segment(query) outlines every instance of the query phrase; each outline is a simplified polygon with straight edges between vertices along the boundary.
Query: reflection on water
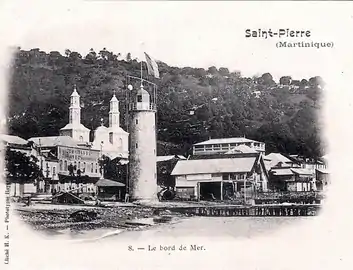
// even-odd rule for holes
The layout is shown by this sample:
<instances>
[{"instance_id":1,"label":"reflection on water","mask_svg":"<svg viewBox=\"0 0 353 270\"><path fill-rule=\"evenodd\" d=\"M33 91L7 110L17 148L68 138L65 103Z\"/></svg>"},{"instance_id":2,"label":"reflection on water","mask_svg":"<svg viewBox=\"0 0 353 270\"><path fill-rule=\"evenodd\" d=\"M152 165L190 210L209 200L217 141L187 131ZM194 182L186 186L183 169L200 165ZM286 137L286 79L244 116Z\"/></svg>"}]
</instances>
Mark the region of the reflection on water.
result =
<instances>
[{"instance_id":1,"label":"reflection on water","mask_svg":"<svg viewBox=\"0 0 353 270\"><path fill-rule=\"evenodd\" d=\"M185 237L189 236L198 237L243 237L247 238L256 236L265 233L273 233L288 226L292 226L302 221L309 221L316 217L223 217L194 217L174 220L171 223L153 226L138 230L124 231L111 228L77 232L64 231L60 231L60 235L54 237L58 239L84 240L82 239L93 240L101 240L105 238L127 239L131 240L144 238L157 237Z\"/></svg>"}]
</instances>

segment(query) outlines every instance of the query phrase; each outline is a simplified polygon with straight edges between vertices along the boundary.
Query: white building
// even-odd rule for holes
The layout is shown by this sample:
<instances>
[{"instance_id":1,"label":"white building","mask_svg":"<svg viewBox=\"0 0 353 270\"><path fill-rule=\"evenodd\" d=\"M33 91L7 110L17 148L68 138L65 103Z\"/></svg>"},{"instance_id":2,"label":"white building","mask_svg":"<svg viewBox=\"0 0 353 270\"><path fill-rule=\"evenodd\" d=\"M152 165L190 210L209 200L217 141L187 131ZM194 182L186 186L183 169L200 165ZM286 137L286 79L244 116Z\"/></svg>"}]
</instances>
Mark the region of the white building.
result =
<instances>
[{"instance_id":1,"label":"white building","mask_svg":"<svg viewBox=\"0 0 353 270\"><path fill-rule=\"evenodd\" d=\"M301 166L292 160L283 155L279 153L271 153L263 157L264 159L264 161L267 171L269 171L273 168L280 167L284 167L288 168L293 167L301 167Z\"/></svg>"},{"instance_id":2,"label":"white building","mask_svg":"<svg viewBox=\"0 0 353 270\"><path fill-rule=\"evenodd\" d=\"M44 193L50 193L55 190L56 192L63 191L69 191L81 187L88 192L95 191L94 183L100 178L99 163L100 154L98 150L90 148L91 147L81 145L81 143L68 136L50 136L48 137L36 137L28 139L33 142L38 150L39 165L42 170L44 178L43 183L40 183L39 190ZM70 165L74 166L73 175L70 175L69 168ZM79 173L79 179L76 179Z\"/></svg>"},{"instance_id":3,"label":"white building","mask_svg":"<svg viewBox=\"0 0 353 270\"><path fill-rule=\"evenodd\" d=\"M221 153L225 153L232 150L234 148L243 145L247 146L261 153L265 153L265 143L256 141L242 137L236 137L238 138L233 138L211 139L203 142L197 143L193 145L193 155L205 155Z\"/></svg>"},{"instance_id":4,"label":"white building","mask_svg":"<svg viewBox=\"0 0 353 270\"><path fill-rule=\"evenodd\" d=\"M101 151L101 154L108 156L111 159L119 158L128 159L129 153L128 144L129 134L120 127L120 121L119 102L114 93L110 102L109 121L109 127L105 127L103 124L95 130L94 139L92 146L93 148Z\"/></svg>"},{"instance_id":5,"label":"white building","mask_svg":"<svg viewBox=\"0 0 353 270\"><path fill-rule=\"evenodd\" d=\"M130 195L133 200L157 200L157 178L156 145L156 134L155 119L156 109L155 102L150 98L150 94L141 85L140 89L136 90L131 90L129 101L129 126L130 138L129 169L129 181L128 190Z\"/></svg>"},{"instance_id":6,"label":"white building","mask_svg":"<svg viewBox=\"0 0 353 270\"><path fill-rule=\"evenodd\" d=\"M185 160L179 160L171 173L175 178L177 195L181 197L192 197L200 199L206 199L211 195L218 199L222 200L228 196L234 196L235 193L244 191L244 189L251 191L267 191L268 176L260 153L250 154L243 154L211 155L206 158L196 158Z\"/></svg>"},{"instance_id":7,"label":"white building","mask_svg":"<svg viewBox=\"0 0 353 270\"><path fill-rule=\"evenodd\" d=\"M73 138L73 139L82 143L87 143L89 142L89 138L90 130L83 125L81 123L81 112L80 97L77 91L75 85L75 87L70 99L69 116L69 123L64 127L60 130L60 135L63 136L69 136Z\"/></svg>"}]
</instances>

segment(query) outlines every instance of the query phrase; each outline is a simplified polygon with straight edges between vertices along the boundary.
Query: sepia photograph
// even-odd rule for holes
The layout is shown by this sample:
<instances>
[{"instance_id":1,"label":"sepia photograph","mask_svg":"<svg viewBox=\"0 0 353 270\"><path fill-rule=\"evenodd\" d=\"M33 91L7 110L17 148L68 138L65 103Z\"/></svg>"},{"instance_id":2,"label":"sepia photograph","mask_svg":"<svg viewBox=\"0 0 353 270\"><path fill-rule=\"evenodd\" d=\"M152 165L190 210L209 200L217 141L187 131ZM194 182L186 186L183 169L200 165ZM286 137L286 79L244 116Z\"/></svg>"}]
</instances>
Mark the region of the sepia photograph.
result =
<instances>
[{"instance_id":1,"label":"sepia photograph","mask_svg":"<svg viewBox=\"0 0 353 270\"><path fill-rule=\"evenodd\" d=\"M11 260L11 219L17 219L16 233L23 229L55 246L64 243L78 247L101 245L109 249L108 243L124 243L124 252L145 253L156 251L171 255L180 252L206 252L211 249L202 240L185 242L150 242L140 245L136 239L205 237L210 241L221 237L230 242L271 236L286 229L312 225L325 209L334 178L332 174L330 140L326 134L325 106L334 65L330 64L336 48L341 46L337 30L320 27L320 16L312 15L313 5L305 5L303 22L295 22L295 16L282 14L269 19L259 9L261 3L182 3L175 2L73 1L72 4L55 4L51 12L44 3L37 11L38 15L33 21L20 36L19 31L7 46L6 53L9 59L7 89L0 134L5 204L5 265ZM266 10L284 10L284 6L268 3ZM328 15L330 7L322 3L317 9ZM13 10L24 15L24 7ZM300 9L305 3L290 6ZM192 12L199 7L199 14ZM352 16L348 11L343 16Z\"/></svg>"}]
</instances>

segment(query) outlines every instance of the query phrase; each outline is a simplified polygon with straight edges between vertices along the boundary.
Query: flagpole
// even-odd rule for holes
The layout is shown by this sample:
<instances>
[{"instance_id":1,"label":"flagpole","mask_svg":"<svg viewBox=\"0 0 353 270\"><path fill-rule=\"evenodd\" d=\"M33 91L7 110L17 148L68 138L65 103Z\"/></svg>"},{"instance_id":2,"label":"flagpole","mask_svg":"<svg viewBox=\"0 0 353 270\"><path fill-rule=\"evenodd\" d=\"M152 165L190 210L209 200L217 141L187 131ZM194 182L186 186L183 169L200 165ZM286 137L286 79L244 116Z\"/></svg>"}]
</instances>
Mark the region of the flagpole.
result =
<instances>
[{"instance_id":1,"label":"flagpole","mask_svg":"<svg viewBox=\"0 0 353 270\"><path fill-rule=\"evenodd\" d=\"M142 71L143 73L142 68L142 62L143 62L141 58L140 64L140 68L141 82L141 88L143 85L143 77L142 74L143 76Z\"/></svg>"}]
</instances>

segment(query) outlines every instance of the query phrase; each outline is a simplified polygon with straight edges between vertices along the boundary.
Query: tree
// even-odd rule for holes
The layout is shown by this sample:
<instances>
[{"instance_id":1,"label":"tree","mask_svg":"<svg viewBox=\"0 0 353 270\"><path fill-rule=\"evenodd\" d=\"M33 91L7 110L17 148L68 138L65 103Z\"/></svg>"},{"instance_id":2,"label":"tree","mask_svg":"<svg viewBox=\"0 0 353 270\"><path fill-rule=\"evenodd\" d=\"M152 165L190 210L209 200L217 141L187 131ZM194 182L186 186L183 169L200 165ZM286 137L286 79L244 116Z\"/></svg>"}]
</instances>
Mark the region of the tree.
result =
<instances>
[{"instance_id":1,"label":"tree","mask_svg":"<svg viewBox=\"0 0 353 270\"><path fill-rule=\"evenodd\" d=\"M72 52L68 49L65 49L65 53L66 57L69 57L71 53Z\"/></svg>"},{"instance_id":2,"label":"tree","mask_svg":"<svg viewBox=\"0 0 353 270\"><path fill-rule=\"evenodd\" d=\"M282 77L281 77L279 82L280 82L281 85L290 85L291 83L292 78L289 76L284 76Z\"/></svg>"},{"instance_id":3,"label":"tree","mask_svg":"<svg viewBox=\"0 0 353 270\"><path fill-rule=\"evenodd\" d=\"M129 62L133 61L132 60L132 58L131 53L127 53L126 57L126 61Z\"/></svg>"},{"instance_id":4,"label":"tree","mask_svg":"<svg viewBox=\"0 0 353 270\"><path fill-rule=\"evenodd\" d=\"M220 68L219 69L219 73L223 76L228 76L229 74L229 69L227 68L222 67Z\"/></svg>"},{"instance_id":5,"label":"tree","mask_svg":"<svg viewBox=\"0 0 353 270\"><path fill-rule=\"evenodd\" d=\"M104 155L103 155L100 161L99 162L100 170L102 173L102 168L104 173L103 175L105 179L109 179L114 181L125 182L126 182L127 165L122 165L119 158L112 160L108 157Z\"/></svg>"},{"instance_id":6,"label":"tree","mask_svg":"<svg viewBox=\"0 0 353 270\"><path fill-rule=\"evenodd\" d=\"M274 123L288 125L293 135L286 142L291 145L299 143L303 144L292 154L313 153L318 150L315 140L309 140L308 134L315 134L319 132L315 127L318 120L316 114L320 108L318 100L322 92L319 86L323 84L318 77L312 77L310 86L306 80L292 81L291 85L299 86L299 91L277 91L279 88L269 73L260 74L255 77L242 77L240 72L233 72L228 75L226 69L211 67L205 70L201 68L186 68L172 67L162 62L157 62L162 79L154 81L158 86L158 121L157 126L158 138L163 142L158 142L159 148L163 144L163 155L185 154L192 143L199 142L210 135L214 138L245 135L261 141L270 141L266 133L259 131L260 126L265 125L272 129ZM110 52L103 48L95 62L89 62L76 52L67 51L61 58L57 52L44 55L39 49L30 51L21 50L15 55L13 73L9 94L8 128L10 132L26 139L37 136L55 136L61 128L67 124L70 99L73 84L77 82L79 92L85 105L82 111L82 123L93 130L100 125L100 117L108 114L111 89L117 89L117 95L121 103L121 115L124 119L126 75L140 76L140 64L131 60L131 54L118 60L117 53ZM310 114L314 115L315 120L309 125L296 116L298 111L305 109L301 116L305 118ZM271 138L270 149L290 149L281 146L282 144ZM188 114L194 107L207 104L193 115ZM216 97L220 102L209 106L209 101ZM273 138L282 134L279 129L274 129ZM261 91L261 98L255 99L253 93ZM292 121L298 122L294 129ZM112 178L116 179L116 174L112 172Z\"/></svg>"},{"instance_id":7,"label":"tree","mask_svg":"<svg viewBox=\"0 0 353 270\"><path fill-rule=\"evenodd\" d=\"M275 83L271 74L269 73L264 73L261 77L261 83L265 85L271 85L275 84Z\"/></svg>"},{"instance_id":8,"label":"tree","mask_svg":"<svg viewBox=\"0 0 353 270\"><path fill-rule=\"evenodd\" d=\"M42 173L37 163L38 159L33 156L29 156L19 151L14 151L6 148L5 160L6 168L6 177L9 182L16 184L20 184L20 196L23 196L24 186L25 183L32 183L40 177ZM15 190L16 193L16 187Z\"/></svg>"},{"instance_id":9,"label":"tree","mask_svg":"<svg viewBox=\"0 0 353 270\"><path fill-rule=\"evenodd\" d=\"M218 71L216 67L214 66L212 66L208 68L208 72L213 75L218 74Z\"/></svg>"}]
</instances>

